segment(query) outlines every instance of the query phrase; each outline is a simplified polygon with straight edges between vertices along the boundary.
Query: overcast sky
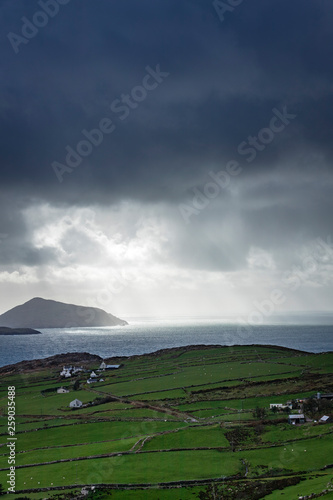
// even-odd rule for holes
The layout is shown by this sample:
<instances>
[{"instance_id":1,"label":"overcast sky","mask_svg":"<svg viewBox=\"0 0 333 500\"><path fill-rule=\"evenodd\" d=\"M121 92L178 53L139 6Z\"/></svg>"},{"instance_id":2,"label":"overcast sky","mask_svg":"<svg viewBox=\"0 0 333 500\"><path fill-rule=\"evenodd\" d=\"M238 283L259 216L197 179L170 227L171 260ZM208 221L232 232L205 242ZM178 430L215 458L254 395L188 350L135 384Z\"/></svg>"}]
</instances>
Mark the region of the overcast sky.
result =
<instances>
[{"instance_id":1,"label":"overcast sky","mask_svg":"<svg viewBox=\"0 0 333 500\"><path fill-rule=\"evenodd\" d=\"M332 92L333 10L332 0L272 0L211 2L206 0L60 0L23 1L0 0L0 10L2 75L0 81L1 164L0 207L0 313L35 296L103 308L124 318L134 315L224 315L255 310L261 303L275 299L274 312L332 310L333 273L332 212L333 96Z\"/></svg>"}]
</instances>

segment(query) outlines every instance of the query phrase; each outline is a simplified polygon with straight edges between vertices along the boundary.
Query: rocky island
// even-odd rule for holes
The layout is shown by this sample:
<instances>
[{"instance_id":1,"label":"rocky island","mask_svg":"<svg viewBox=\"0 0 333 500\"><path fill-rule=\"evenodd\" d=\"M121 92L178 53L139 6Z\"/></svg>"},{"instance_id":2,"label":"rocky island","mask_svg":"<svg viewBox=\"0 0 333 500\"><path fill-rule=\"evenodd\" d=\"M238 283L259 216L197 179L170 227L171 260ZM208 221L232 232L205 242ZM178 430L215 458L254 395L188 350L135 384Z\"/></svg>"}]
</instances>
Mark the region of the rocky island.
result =
<instances>
[{"instance_id":1,"label":"rocky island","mask_svg":"<svg viewBox=\"0 0 333 500\"><path fill-rule=\"evenodd\" d=\"M81 306L40 298L33 298L27 302L11 309L0 316L0 325L12 328L59 328L82 327L121 326L126 325L127 322L99 308Z\"/></svg>"}]
</instances>

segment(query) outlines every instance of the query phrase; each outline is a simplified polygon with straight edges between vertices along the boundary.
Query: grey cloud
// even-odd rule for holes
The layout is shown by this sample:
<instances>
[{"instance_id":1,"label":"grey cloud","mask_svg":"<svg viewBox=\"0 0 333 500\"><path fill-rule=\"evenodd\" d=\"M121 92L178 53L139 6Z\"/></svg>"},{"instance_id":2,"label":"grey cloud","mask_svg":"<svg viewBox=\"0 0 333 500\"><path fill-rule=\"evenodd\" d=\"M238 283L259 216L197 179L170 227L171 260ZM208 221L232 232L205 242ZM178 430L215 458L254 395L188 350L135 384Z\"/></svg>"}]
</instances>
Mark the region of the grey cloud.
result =
<instances>
[{"instance_id":1,"label":"grey cloud","mask_svg":"<svg viewBox=\"0 0 333 500\"><path fill-rule=\"evenodd\" d=\"M1 95L0 106L1 188L0 234L9 235L0 240L1 266L62 266L58 248L37 249L32 242L33 230L44 221L27 221L22 214L23 209L45 203L64 209L75 207L98 207L105 218L123 201L147 207L154 204L170 230L170 236L157 260L186 269L229 272L246 269L248 252L254 246L271 253L281 269L291 265L298 248L319 236L325 238L332 233L332 135L333 123L331 54L333 9L330 2L261 0L253 4L244 2L221 23L212 5L204 0L120 2L71 0L16 56L6 38L8 31L20 32L21 16L31 17L37 8L37 3L3 1L0 6L1 14L0 29L4 42L0 51L7 73L0 83ZM186 226L178 210L179 203L191 203L193 188L203 189L210 170L219 171L232 159L239 161L243 170L241 175ZM95 128L103 116L113 119L117 129L59 184L51 166L52 161L64 162L67 144L74 148L82 138L82 130ZM111 102L141 83L147 66L158 64L171 75L122 122L110 109ZM239 144L269 124L273 107L281 110L284 106L298 117L250 162L236 151ZM86 256L93 254L103 260L103 248L73 227L62 242L64 252L79 259L77 249L86 248ZM131 241L136 233L135 216L131 215L128 220L122 220L124 240Z\"/></svg>"}]
</instances>

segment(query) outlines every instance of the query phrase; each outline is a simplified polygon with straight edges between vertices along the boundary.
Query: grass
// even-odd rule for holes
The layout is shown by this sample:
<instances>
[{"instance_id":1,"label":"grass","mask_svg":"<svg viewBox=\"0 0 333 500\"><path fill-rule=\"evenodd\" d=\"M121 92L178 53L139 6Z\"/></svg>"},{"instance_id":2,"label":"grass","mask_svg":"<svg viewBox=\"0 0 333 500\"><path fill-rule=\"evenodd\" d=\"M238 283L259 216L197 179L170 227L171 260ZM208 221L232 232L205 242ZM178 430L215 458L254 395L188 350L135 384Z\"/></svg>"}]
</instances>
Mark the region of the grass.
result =
<instances>
[{"instance_id":1,"label":"grass","mask_svg":"<svg viewBox=\"0 0 333 500\"><path fill-rule=\"evenodd\" d=\"M190 451L136 454L100 459L85 460L63 464L56 464L32 467L21 469L17 475L17 489L57 486L69 484L75 484L76 480L80 484L111 483L117 482L122 483L146 483L159 482L162 477L164 481L175 481L195 479L202 479L224 475L234 475L240 470L240 464L237 458L231 453L224 454L222 459L220 452L214 450L204 451Z\"/></svg>"},{"instance_id":2,"label":"grass","mask_svg":"<svg viewBox=\"0 0 333 500\"><path fill-rule=\"evenodd\" d=\"M320 469L332 462L332 458L327 450L332 450L333 444L332 436L326 435L320 438L313 438L277 446L264 448L260 448L260 453L256 450L242 451L242 456L249 462L251 472L255 473L256 468L263 466L267 466L272 469L286 469L292 471L312 471Z\"/></svg>"},{"instance_id":3,"label":"grass","mask_svg":"<svg viewBox=\"0 0 333 500\"><path fill-rule=\"evenodd\" d=\"M214 425L207 427L193 427L182 429L176 432L169 433L155 437L144 444L143 450L163 450L175 448L193 448L194 442L196 447L229 447L229 443L219 425Z\"/></svg>"},{"instance_id":4,"label":"grass","mask_svg":"<svg viewBox=\"0 0 333 500\"><path fill-rule=\"evenodd\" d=\"M144 393L142 388L144 384L145 392L159 391L162 389L175 389L181 387L192 387L196 385L202 385L202 382L211 383L221 382L241 378L248 378L265 375L269 376L287 372L294 372L298 371L298 367L289 366L286 370L286 366L272 363L260 363L255 362L251 363L231 363L206 365L193 367L185 367L180 372L173 375L167 375L160 377L153 377L142 381L138 380L129 382L122 382L103 387L103 392L109 392L116 395L131 395Z\"/></svg>"},{"instance_id":5,"label":"grass","mask_svg":"<svg viewBox=\"0 0 333 500\"><path fill-rule=\"evenodd\" d=\"M75 484L118 483L154 483L227 477L226 484L231 485L236 498L247 498L253 488L279 480L280 487L276 483L265 498L298 498L298 494L321 493L331 478L328 472L320 470L331 462L333 424L292 426L286 423L286 414L272 414L268 405L306 397L318 392L332 392L333 353L308 354L276 347L262 346L235 346L230 348L175 349L154 355L126 359L119 371L105 374L105 382L88 388L85 374L81 376L82 388L78 391L72 391L72 381L66 382L71 390L70 394L42 393L45 389L62 385L58 378L60 367L0 376L0 408L5 411L7 385L16 385L17 435L17 465L31 466L16 469L17 489L67 486ZM181 488L113 491L96 494L96 500L111 498L178 499L198 498L198 493L208 486L197 485ZM113 393L121 399L72 411L68 405L75 397L86 403ZM0 420L0 445L7 443L7 420L5 414ZM0 446L0 469L9 466L6 446ZM266 421L257 420L252 413L255 407L267 408ZM28 495L32 500L52 497L56 492L35 492ZM288 473L293 473L302 482L293 486L287 485ZM48 465L33 465L56 460L72 460ZM6 483L6 471L0 471L0 483ZM130 402L145 401L145 408L137 407ZM117 455L103 458L93 458L97 455L113 453ZM149 405L159 406L166 411L160 413ZM18 495L8 495L7 500L14 500ZM186 417L197 418L196 423ZM227 478L237 474L237 479Z\"/></svg>"},{"instance_id":6,"label":"grass","mask_svg":"<svg viewBox=\"0 0 333 500\"><path fill-rule=\"evenodd\" d=\"M129 451L133 445L137 442L138 438L121 439L116 441L101 442L88 445L65 446L30 451L17 454L17 465L37 464L54 461L54 460L71 459L79 457L84 457L125 451ZM7 456L0 456L0 468L8 467L8 457ZM22 470L18 470L18 474L20 475Z\"/></svg>"},{"instance_id":7,"label":"grass","mask_svg":"<svg viewBox=\"0 0 333 500\"><path fill-rule=\"evenodd\" d=\"M16 409L17 415L72 415L77 414L79 410L73 410L69 408L69 404L72 400L77 399L81 400L83 403L87 403L95 399L95 396L88 392L82 390L64 394L54 394L46 396L43 396L39 390L29 395L21 395L19 393L16 397Z\"/></svg>"},{"instance_id":8,"label":"grass","mask_svg":"<svg viewBox=\"0 0 333 500\"><path fill-rule=\"evenodd\" d=\"M288 424L278 426L273 426L266 428L266 432L262 436L262 442L272 443L285 442L289 440L304 439L314 436L320 436L333 433L333 424L323 425L320 424L316 425L305 425L296 427L292 427Z\"/></svg>"},{"instance_id":9,"label":"grass","mask_svg":"<svg viewBox=\"0 0 333 500\"><path fill-rule=\"evenodd\" d=\"M278 490L265 497L268 500L273 500L291 498L298 498L301 496L305 496L313 493L318 494L322 492L328 488L331 488L332 491L323 497L326 500L333 499L333 479L332 475L326 474L321 474L319 475L314 475L306 476L306 480L295 486L288 487L282 491Z\"/></svg>"},{"instance_id":10,"label":"grass","mask_svg":"<svg viewBox=\"0 0 333 500\"><path fill-rule=\"evenodd\" d=\"M152 433L175 429L186 424L179 422L166 422L154 421L130 422L117 421L113 422L100 422L84 423L70 426L58 427L51 429L43 429L33 432L29 432L19 435L19 443L20 449L25 450L41 447L50 447L86 443L90 443L115 439L123 439L131 437L142 436Z\"/></svg>"}]
</instances>

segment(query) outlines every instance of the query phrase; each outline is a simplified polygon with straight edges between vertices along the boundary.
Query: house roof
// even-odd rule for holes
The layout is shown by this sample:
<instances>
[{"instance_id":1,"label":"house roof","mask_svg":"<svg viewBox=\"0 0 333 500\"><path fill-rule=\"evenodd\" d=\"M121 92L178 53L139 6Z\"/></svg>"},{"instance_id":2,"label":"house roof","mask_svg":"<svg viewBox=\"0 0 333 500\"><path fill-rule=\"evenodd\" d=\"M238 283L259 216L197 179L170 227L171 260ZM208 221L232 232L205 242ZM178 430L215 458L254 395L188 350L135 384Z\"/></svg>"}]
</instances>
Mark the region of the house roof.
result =
<instances>
[{"instance_id":1,"label":"house roof","mask_svg":"<svg viewBox=\"0 0 333 500\"><path fill-rule=\"evenodd\" d=\"M289 419L302 419L306 418L304 416L304 414L291 414L290 416L289 414Z\"/></svg>"}]
</instances>

